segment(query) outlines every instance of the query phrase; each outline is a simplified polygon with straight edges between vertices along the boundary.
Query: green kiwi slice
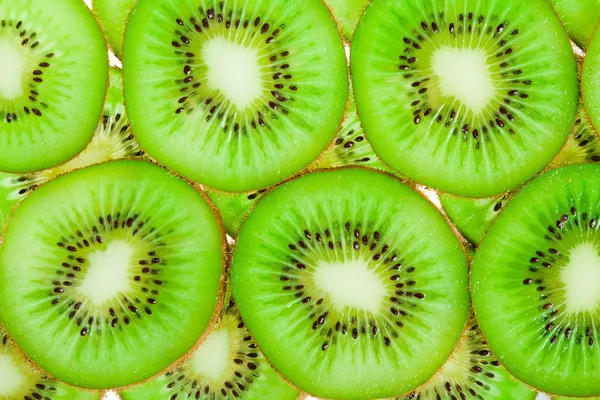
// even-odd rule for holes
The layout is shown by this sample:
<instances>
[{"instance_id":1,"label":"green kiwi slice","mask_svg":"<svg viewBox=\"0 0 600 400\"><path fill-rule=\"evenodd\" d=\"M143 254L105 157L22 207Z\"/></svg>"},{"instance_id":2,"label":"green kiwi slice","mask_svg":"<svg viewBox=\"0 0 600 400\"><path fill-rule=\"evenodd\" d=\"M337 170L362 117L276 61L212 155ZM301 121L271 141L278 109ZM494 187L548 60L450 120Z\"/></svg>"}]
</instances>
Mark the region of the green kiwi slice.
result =
<instances>
[{"instance_id":1,"label":"green kiwi slice","mask_svg":"<svg viewBox=\"0 0 600 400\"><path fill-rule=\"evenodd\" d=\"M54 400L100 400L102 396L100 392L96 392L84 390L66 385L47 376L33 366L25 356L11 340L0 326L0 398L8 400L15 400L20 399L31 400L35 399Z\"/></svg>"},{"instance_id":2,"label":"green kiwi slice","mask_svg":"<svg viewBox=\"0 0 600 400\"><path fill-rule=\"evenodd\" d=\"M580 105L577 118L571 134L567 142L561 151L551 163L549 166L552 168L573 164L600 162L600 138L591 123L584 107L581 103Z\"/></svg>"},{"instance_id":3,"label":"green kiwi slice","mask_svg":"<svg viewBox=\"0 0 600 400\"><path fill-rule=\"evenodd\" d=\"M562 22L571 38L581 49L585 50L597 26L600 22L600 0L549 0Z\"/></svg>"},{"instance_id":4,"label":"green kiwi slice","mask_svg":"<svg viewBox=\"0 0 600 400\"><path fill-rule=\"evenodd\" d=\"M157 166L143 161L121 160L91 166L59 177L39 188L19 204L7 226L0 251L0 317L8 333L32 360L51 375L70 384L91 388L114 388L143 380L157 374L187 352L199 339L211 322L220 298L220 280L224 258L224 235L210 205L190 185Z\"/></svg>"},{"instance_id":5,"label":"green kiwi slice","mask_svg":"<svg viewBox=\"0 0 600 400\"><path fill-rule=\"evenodd\" d=\"M424 2L419 0L374 0L367 8L353 38L351 50L351 68L358 111L369 142L383 161L411 179L444 192L469 197L488 197L517 188L546 166L565 144L576 114L578 94L577 71L571 46L559 20L549 4L543 0L522 1L438 0Z\"/></svg>"},{"instance_id":6,"label":"green kiwi slice","mask_svg":"<svg viewBox=\"0 0 600 400\"><path fill-rule=\"evenodd\" d=\"M600 33L596 33L593 37L586 54L583 67L582 78L582 93L584 104L592 123L598 132L600 129L600 45Z\"/></svg>"},{"instance_id":7,"label":"green kiwi slice","mask_svg":"<svg viewBox=\"0 0 600 400\"><path fill-rule=\"evenodd\" d=\"M64 163L82 151L91 138L101 113L107 85L108 54L102 33L90 11L81 0L21 0L0 2L0 107L0 172L22 173L45 169Z\"/></svg>"},{"instance_id":8,"label":"green kiwi slice","mask_svg":"<svg viewBox=\"0 0 600 400\"><path fill-rule=\"evenodd\" d=\"M302 390L314 396L339 399L367 399L396 396L414 389L429 379L449 357L463 331L469 311L467 264L461 244L439 211L422 196L390 175L373 170L357 168L316 171L282 184L263 196L242 225L234 252L231 270L233 291L242 317L264 353L276 369Z\"/></svg>"},{"instance_id":9,"label":"green kiwi slice","mask_svg":"<svg viewBox=\"0 0 600 400\"><path fill-rule=\"evenodd\" d=\"M126 115L122 93L123 86L121 70L111 67L109 71L110 83L104 108L104 113L101 120L98 124L95 134L88 146L78 156L64 164L50 169L37 172L21 174L0 173L0 230L4 227L15 205L38 187L48 181L67 172L94 164L122 158L141 158L145 154L133 136Z\"/></svg>"},{"instance_id":10,"label":"green kiwi slice","mask_svg":"<svg viewBox=\"0 0 600 400\"><path fill-rule=\"evenodd\" d=\"M298 398L299 391L288 384L269 364L246 328L232 298L221 319L207 338L187 359L153 380L120 392L123 400L142 400L146 399L161 400L192 399L207 400L225 400L238 398L244 400L294 400Z\"/></svg>"},{"instance_id":11,"label":"green kiwi slice","mask_svg":"<svg viewBox=\"0 0 600 400\"><path fill-rule=\"evenodd\" d=\"M600 369L600 332L598 318L600 310L600 269L598 223L600 211L600 167L596 164L582 164L558 168L542 175L534 180L518 193L498 217L481 243L472 264L471 283L473 302L482 331L494 353L510 372L523 381L545 392L569 396L589 396L600 395L600 381L597 374Z\"/></svg>"},{"instance_id":12,"label":"green kiwi slice","mask_svg":"<svg viewBox=\"0 0 600 400\"><path fill-rule=\"evenodd\" d=\"M231 0L185 0L174 2L163 0L139 0L132 13L126 30L124 64L126 103L133 129L142 146L152 157L185 177L219 190L234 192L254 191L279 182L304 168L324 150L333 138L343 115L348 87L347 66L341 38L329 11L321 0L255 0L242 2Z\"/></svg>"},{"instance_id":13,"label":"green kiwi slice","mask_svg":"<svg viewBox=\"0 0 600 400\"><path fill-rule=\"evenodd\" d=\"M211 189L207 189L206 193L220 212L226 232L232 237L236 237L244 219L253 206L262 196L266 191L266 189L261 189L257 191L244 193L238 193L224 192Z\"/></svg>"},{"instance_id":14,"label":"green kiwi slice","mask_svg":"<svg viewBox=\"0 0 600 400\"><path fill-rule=\"evenodd\" d=\"M115 54L120 59L122 59L123 53L122 54L123 42L127 20L131 11L137 0L92 0L92 8L102 27L108 43Z\"/></svg>"},{"instance_id":15,"label":"green kiwi slice","mask_svg":"<svg viewBox=\"0 0 600 400\"><path fill-rule=\"evenodd\" d=\"M341 31L345 39L349 41L351 40L359 20L370 0L326 0L326 2L336 20Z\"/></svg>"}]
</instances>

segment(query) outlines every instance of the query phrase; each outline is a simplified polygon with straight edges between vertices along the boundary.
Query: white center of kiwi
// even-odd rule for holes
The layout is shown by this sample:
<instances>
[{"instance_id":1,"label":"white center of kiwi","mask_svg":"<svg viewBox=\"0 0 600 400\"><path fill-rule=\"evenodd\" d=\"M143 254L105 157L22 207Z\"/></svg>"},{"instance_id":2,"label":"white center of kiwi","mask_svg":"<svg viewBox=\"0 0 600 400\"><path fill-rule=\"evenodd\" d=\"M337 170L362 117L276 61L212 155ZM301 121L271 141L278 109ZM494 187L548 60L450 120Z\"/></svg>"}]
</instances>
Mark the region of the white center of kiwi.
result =
<instances>
[{"instance_id":1,"label":"white center of kiwi","mask_svg":"<svg viewBox=\"0 0 600 400\"><path fill-rule=\"evenodd\" d=\"M259 98L263 90L258 52L254 49L232 42L220 37L214 37L203 45L202 52L202 57L208 68L208 84L221 91L224 96L239 109L243 109L251 105L253 101Z\"/></svg>"},{"instance_id":2,"label":"white center of kiwi","mask_svg":"<svg viewBox=\"0 0 600 400\"><path fill-rule=\"evenodd\" d=\"M335 308L341 311L346 307L350 307L356 310L362 310L375 313L379 310L386 294L386 289L384 284L374 271L368 267L368 264L360 260L348 260L348 261L337 263L332 263L322 262L317 267L313 277L316 287L327 295Z\"/></svg>"},{"instance_id":3,"label":"white center of kiwi","mask_svg":"<svg viewBox=\"0 0 600 400\"><path fill-rule=\"evenodd\" d=\"M9 354L0 354L0 398L10 398L15 395L20 391L21 391L26 384L26 377L21 372L21 370L15 359Z\"/></svg>"},{"instance_id":4,"label":"white center of kiwi","mask_svg":"<svg viewBox=\"0 0 600 400\"><path fill-rule=\"evenodd\" d=\"M229 338L229 333L227 329L220 329L211 333L209 337L203 342L194 354L192 358L192 362L193 370L200 376L212 383L218 383L227 371L230 359Z\"/></svg>"},{"instance_id":5,"label":"white center of kiwi","mask_svg":"<svg viewBox=\"0 0 600 400\"><path fill-rule=\"evenodd\" d=\"M573 313L589 311L592 312L597 310L600 303L600 256L597 250L593 244L585 243L576 247L571 251L568 264L560 271L560 279L562 280L566 294L566 311Z\"/></svg>"},{"instance_id":6,"label":"white center of kiwi","mask_svg":"<svg viewBox=\"0 0 600 400\"><path fill-rule=\"evenodd\" d=\"M13 100L19 97L23 94L22 81L23 80L27 61L26 57L22 54L12 41L5 39L0 41L0 96L6 100Z\"/></svg>"},{"instance_id":7,"label":"white center of kiwi","mask_svg":"<svg viewBox=\"0 0 600 400\"><path fill-rule=\"evenodd\" d=\"M90 264L86 274L80 287L81 293L85 295L93 304L100 305L113 298L120 293L126 293L129 287L129 269L134 251L127 242L120 240L115 240L107 244L105 250L99 250L89 254L88 259Z\"/></svg>"},{"instance_id":8,"label":"white center of kiwi","mask_svg":"<svg viewBox=\"0 0 600 400\"><path fill-rule=\"evenodd\" d=\"M432 56L432 69L437 78L440 92L443 96L454 97L471 110L476 113L485 108L493 97L495 92L490 69L487 60L487 56L485 52L479 49L458 48L445 46L435 50Z\"/></svg>"}]
</instances>

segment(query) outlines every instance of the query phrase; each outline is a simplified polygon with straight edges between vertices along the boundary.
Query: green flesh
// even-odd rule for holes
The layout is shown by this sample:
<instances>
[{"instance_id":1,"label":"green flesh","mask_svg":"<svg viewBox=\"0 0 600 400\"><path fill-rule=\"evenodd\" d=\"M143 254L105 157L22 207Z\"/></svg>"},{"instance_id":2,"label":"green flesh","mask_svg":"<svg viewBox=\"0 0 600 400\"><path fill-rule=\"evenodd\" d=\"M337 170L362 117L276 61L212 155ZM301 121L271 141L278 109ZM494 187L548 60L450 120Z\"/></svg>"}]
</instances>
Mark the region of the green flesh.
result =
<instances>
[{"instance_id":1,"label":"green flesh","mask_svg":"<svg viewBox=\"0 0 600 400\"><path fill-rule=\"evenodd\" d=\"M58 176L76 169L103 162L123 158L136 158L145 155L133 136L127 120L122 93L123 85L121 71L115 68L109 68L110 82L102 120L98 124L95 135L84 151L75 158L64 164L51 169L33 173L19 174L0 173L0 232L5 225L14 207L31 192L44 183Z\"/></svg>"},{"instance_id":2,"label":"green flesh","mask_svg":"<svg viewBox=\"0 0 600 400\"><path fill-rule=\"evenodd\" d=\"M549 0L565 27L572 40L582 49L586 49L595 30L600 21L600 0Z\"/></svg>"},{"instance_id":3,"label":"green flesh","mask_svg":"<svg viewBox=\"0 0 600 400\"><path fill-rule=\"evenodd\" d=\"M329 12L321 0L260 0L245 2L206 0L185 0L175 3L162 0L141 0L132 13L126 34L124 64L126 102L133 129L142 146L157 160L186 177L216 189L233 192L251 191L272 185L304 168L319 155L332 139L343 115L347 90L347 66L341 39Z\"/></svg>"},{"instance_id":4,"label":"green flesh","mask_svg":"<svg viewBox=\"0 0 600 400\"><path fill-rule=\"evenodd\" d=\"M326 0L326 2L336 20L345 39L349 41L351 40L356 27L365 8L368 4L370 0Z\"/></svg>"},{"instance_id":5,"label":"green flesh","mask_svg":"<svg viewBox=\"0 0 600 400\"><path fill-rule=\"evenodd\" d=\"M576 115L578 92L576 68L570 43L550 5L544 0L521 1L517 0L495 1L461 0L450 2L443 0L424 2L417 0L376 0L368 6L352 41L351 64L357 107L367 136L375 151L384 162L414 180L449 193L470 197L489 197L516 188L542 169L559 151L565 142Z\"/></svg>"},{"instance_id":6,"label":"green flesh","mask_svg":"<svg viewBox=\"0 0 600 400\"><path fill-rule=\"evenodd\" d=\"M243 323L236 308L232 305L224 314L220 322L190 358L164 374L148 382L123 391L121 395L124 400L142 400L146 399L159 400L191 399L208 400L227 400L231 399L252 400L297 400L298 390L291 387L272 368L262 354Z\"/></svg>"},{"instance_id":7,"label":"green flesh","mask_svg":"<svg viewBox=\"0 0 600 400\"><path fill-rule=\"evenodd\" d=\"M208 203L188 184L170 175L160 167L142 161L115 161L85 168L62 176L42 186L20 203L8 224L0 252L0 317L10 335L32 360L55 377L71 384L92 388L113 388L143 380L161 371L190 349L208 326L218 299L223 258L221 230Z\"/></svg>"},{"instance_id":8,"label":"green flesh","mask_svg":"<svg viewBox=\"0 0 600 400\"><path fill-rule=\"evenodd\" d=\"M243 224L235 250L232 266L232 287L242 316L266 356L280 372L301 389L315 396L340 399L367 399L398 395L422 385L448 359L464 327L468 313L467 266L462 246L439 212L420 195L391 176L370 170L353 168L316 172L277 187L258 202Z\"/></svg>"},{"instance_id":9,"label":"green flesh","mask_svg":"<svg viewBox=\"0 0 600 400\"><path fill-rule=\"evenodd\" d=\"M600 131L600 33L596 33L593 38L588 49L584 63L582 77L582 94L585 106L592 123L595 127L596 131Z\"/></svg>"},{"instance_id":10,"label":"green flesh","mask_svg":"<svg viewBox=\"0 0 600 400\"><path fill-rule=\"evenodd\" d=\"M206 193L213 202L220 213L227 233L232 237L236 237L245 217L252 207L258 200L266 190L262 189L256 192L242 193L232 193L219 191L211 189L207 189Z\"/></svg>"},{"instance_id":11,"label":"green flesh","mask_svg":"<svg viewBox=\"0 0 600 400\"><path fill-rule=\"evenodd\" d=\"M600 215L600 166L592 163L559 168L537 178L518 193L499 216L480 245L472 265L471 282L473 301L482 330L496 356L516 377L546 392L570 396L591 396L600 394L600 381L597 373L600 367L600 334L599 325L600 299L595 299L600 287L600 239L597 222Z\"/></svg>"},{"instance_id":12,"label":"green flesh","mask_svg":"<svg viewBox=\"0 0 600 400\"><path fill-rule=\"evenodd\" d=\"M127 20L131 11L137 0L93 0L92 8L102 27L107 39L108 43L115 54L120 60L122 57L123 41Z\"/></svg>"},{"instance_id":13,"label":"green flesh","mask_svg":"<svg viewBox=\"0 0 600 400\"><path fill-rule=\"evenodd\" d=\"M579 109L575 125L569 138L565 146L549 166L554 168L571 164L600 162L600 138L594 128L589 121L589 118L582 104Z\"/></svg>"},{"instance_id":14,"label":"green flesh","mask_svg":"<svg viewBox=\"0 0 600 400\"><path fill-rule=\"evenodd\" d=\"M103 36L90 11L81 0L22 0L18 1L0 1L0 57L2 61L0 69L0 171L16 173L29 172L48 168L64 163L79 153L91 139L102 109L107 83L108 56Z\"/></svg>"},{"instance_id":15,"label":"green flesh","mask_svg":"<svg viewBox=\"0 0 600 400\"><path fill-rule=\"evenodd\" d=\"M500 196L479 199L460 197L448 194L440 194L440 201L447 215L466 239L474 245L477 245L482 239L496 217L503 207L511 198L513 194L508 193Z\"/></svg>"},{"instance_id":16,"label":"green flesh","mask_svg":"<svg viewBox=\"0 0 600 400\"><path fill-rule=\"evenodd\" d=\"M437 374L423 387L398 400L437 400L446 399L451 400L466 399L504 400L508 399L527 400L535 400L537 392L533 389L515 379L499 363L490 351L473 315L468 323L467 328L455 352Z\"/></svg>"},{"instance_id":17,"label":"green flesh","mask_svg":"<svg viewBox=\"0 0 600 400\"><path fill-rule=\"evenodd\" d=\"M0 327L0 399L7 400L39 399L50 400L100 400L102 396L100 392L85 391L68 386L44 375L33 366L12 342L3 330Z\"/></svg>"}]
</instances>

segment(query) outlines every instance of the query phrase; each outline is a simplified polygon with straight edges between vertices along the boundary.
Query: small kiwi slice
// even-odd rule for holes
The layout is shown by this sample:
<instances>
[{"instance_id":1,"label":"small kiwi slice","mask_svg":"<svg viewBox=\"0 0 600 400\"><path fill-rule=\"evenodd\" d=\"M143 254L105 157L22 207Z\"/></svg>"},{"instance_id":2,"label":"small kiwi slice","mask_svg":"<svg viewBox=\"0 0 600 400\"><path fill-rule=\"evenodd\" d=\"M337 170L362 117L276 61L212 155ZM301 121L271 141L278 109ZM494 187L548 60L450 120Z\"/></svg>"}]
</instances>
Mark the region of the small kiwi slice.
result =
<instances>
[{"instance_id":1,"label":"small kiwi slice","mask_svg":"<svg viewBox=\"0 0 600 400\"><path fill-rule=\"evenodd\" d=\"M600 138L591 123L583 104L580 105L575 125L567 142L561 151L549 165L550 168L555 168L566 165L584 163L600 162Z\"/></svg>"},{"instance_id":2,"label":"small kiwi slice","mask_svg":"<svg viewBox=\"0 0 600 400\"><path fill-rule=\"evenodd\" d=\"M562 22L571 38L581 49L586 50L592 36L596 27L600 22L600 0L549 0Z\"/></svg>"},{"instance_id":3,"label":"small kiwi slice","mask_svg":"<svg viewBox=\"0 0 600 400\"><path fill-rule=\"evenodd\" d=\"M414 389L431 377L450 355L463 331L468 315L467 263L461 244L439 211L422 196L390 175L373 170L355 167L314 172L285 183L266 193L247 217L239 233L231 268L233 292L243 319L266 356L276 369L302 390L315 396L339 399L369 399L395 396Z\"/></svg>"},{"instance_id":4,"label":"small kiwi slice","mask_svg":"<svg viewBox=\"0 0 600 400\"><path fill-rule=\"evenodd\" d=\"M345 39L349 41L351 40L355 29L364 11L370 0L325 0L326 4L327 4L336 20Z\"/></svg>"},{"instance_id":5,"label":"small kiwi slice","mask_svg":"<svg viewBox=\"0 0 600 400\"><path fill-rule=\"evenodd\" d=\"M600 30L597 30L591 41L585 57L582 75L582 94L585 106L592 123L598 132L600 129Z\"/></svg>"},{"instance_id":6,"label":"small kiwi slice","mask_svg":"<svg viewBox=\"0 0 600 400\"><path fill-rule=\"evenodd\" d=\"M108 56L103 35L90 11L81 0L21 0L0 2L0 107L0 171L15 173L31 172L52 167L68 161L82 151L91 138L100 115L107 85Z\"/></svg>"},{"instance_id":7,"label":"small kiwi slice","mask_svg":"<svg viewBox=\"0 0 600 400\"><path fill-rule=\"evenodd\" d=\"M124 62L125 98L133 130L144 149L160 162L186 177L219 190L234 192L245 192L264 188L279 182L304 168L324 150L333 138L343 115L348 87L347 66L341 38L329 11L321 0L254 0L241 2L233 0L139 0L131 15L126 29Z\"/></svg>"},{"instance_id":8,"label":"small kiwi slice","mask_svg":"<svg viewBox=\"0 0 600 400\"><path fill-rule=\"evenodd\" d=\"M354 35L351 48L351 68L358 111L366 134L375 151L384 162L417 182L449 193L470 197L488 197L517 188L545 167L559 151L566 141L576 115L578 94L577 71L570 43L556 14L545 0L520 1L448 0L420 1L373 0L368 6Z\"/></svg>"},{"instance_id":9,"label":"small kiwi slice","mask_svg":"<svg viewBox=\"0 0 600 400\"><path fill-rule=\"evenodd\" d=\"M547 393L571 396L600 396L600 381L597 374L600 369L600 296L600 238L597 221L600 217L600 166L596 164L580 164L555 169L540 176L523 188L506 206L494 223L480 245L472 265L471 280L473 303L482 331L494 353L510 372L523 381Z\"/></svg>"},{"instance_id":10,"label":"small kiwi slice","mask_svg":"<svg viewBox=\"0 0 600 400\"><path fill-rule=\"evenodd\" d=\"M207 189L206 193L220 212L226 232L232 237L236 237L243 221L245 217L252 207L266 191L266 189L245 193L238 193L224 192L212 189Z\"/></svg>"},{"instance_id":11,"label":"small kiwi slice","mask_svg":"<svg viewBox=\"0 0 600 400\"><path fill-rule=\"evenodd\" d=\"M207 338L188 358L153 380L130 388L121 392L121 397L125 400L174 400L179 399L224 400L234 399L249 400L294 400L298 398L299 390L292 387L272 368L249 333L236 308L235 302L231 299L219 322Z\"/></svg>"},{"instance_id":12,"label":"small kiwi slice","mask_svg":"<svg viewBox=\"0 0 600 400\"><path fill-rule=\"evenodd\" d=\"M196 343L218 312L220 281L224 259L224 235L211 207L194 188L156 165L141 161L119 160L92 166L63 175L43 185L20 203L7 226L0 251L0 317L8 333L33 361L53 376L70 384L91 388L113 388L144 380L166 368L184 354Z\"/></svg>"},{"instance_id":13,"label":"small kiwi slice","mask_svg":"<svg viewBox=\"0 0 600 400\"><path fill-rule=\"evenodd\" d=\"M53 379L47 376L33 365L10 339L4 330L0 326L0 398L4 400L32 400L36 399L45 400L101 400L101 392L89 391L69 386Z\"/></svg>"},{"instance_id":14,"label":"small kiwi slice","mask_svg":"<svg viewBox=\"0 0 600 400\"><path fill-rule=\"evenodd\" d=\"M44 171L22 174L12 174L0 172L0 232L5 225L11 212L15 205L42 184L64 173L90 165L121 158L140 158L145 154L134 138L129 125L125 111L122 93L123 86L121 70L111 67L109 71L110 82L103 116L96 129L95 135L84 151L75 158L64 164Z\"/></svg>"},{"instance_id":15,"label":"small kiwi slice","mask_svg":"<svg viewBox=\"0 0 600 400\"><path fill-rule=\"evenodd\" d=\"M123 42L127 20L131 11L137 0L92 0L92 9L99 21L109 44L116 56L122 60L122 54Z\"/></svg>"}]
</instances>

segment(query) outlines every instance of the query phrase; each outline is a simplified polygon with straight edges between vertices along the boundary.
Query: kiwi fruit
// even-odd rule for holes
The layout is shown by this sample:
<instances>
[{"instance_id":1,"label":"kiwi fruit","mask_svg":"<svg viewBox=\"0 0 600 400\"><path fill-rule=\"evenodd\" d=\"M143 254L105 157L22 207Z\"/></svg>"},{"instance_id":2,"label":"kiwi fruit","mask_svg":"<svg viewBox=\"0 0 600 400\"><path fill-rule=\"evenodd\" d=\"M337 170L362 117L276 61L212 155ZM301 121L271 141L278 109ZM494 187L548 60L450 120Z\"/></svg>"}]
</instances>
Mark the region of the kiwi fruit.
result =
<instances>
[{"instance_id":1,"label":"kiwi fruit","mask_svg":"<svg viewBox=\"0 0 600 400\"><path fill-rule=\"evenodd\" d=\"M351 40L355 29L365 8L368 4L370 0L326 0L326 2L336 20L344 38L349 41Z\"/></svg>"},{"instance_id":2,"label":"kiwi fruit","mask_svg":"<svg viewBox=\"0 0 600 400\"><path fill-rule=\"evenodd\" d=\"M165 369L193 347L218 316L222 296L221 279L225 253L224 234L210 204L190 185L157 166L143 161L119 160L91 166L61 176L43 185L22 201L15 210L6 228L0 253L0 317L8 333L29 358L52 376L73 385L97 389L121 387L149 378Z\"/></svg>"},{"instance_id":3,"label":"kiwi fruit","mask_svg":"<svg viewBox=\"0 0 600 400\"><path fill-rule=\"evenodd\" d=\"M11 173L25 173L49 168L64 163L81 152L93 136L94 130L101 113L107 86L108 55L103 35L90 11L81 0L22 0L0 2L0 107L0 171Z\"/></svg>"},{"instance_id":4,"label":"kiwi fruit","mask_svg":"<svg viewBox=\"0 0 600 400\"><path fill-rule=\"evenodd\" d=\"M588 163L600 162L600 138L589 120L585 107L581 104L580 105L576 121L571 134L567 142L561 151L549 165L550 169L571 164Z\"/></svg>"},{"instance_id":5,"label":"kiwi fruit","mask_svg":"<svg viewBox=\"0 0 600 400\"><path fill-rule=\"evenodd\" d=\"M123 400L143 400L147 399L160 400L192 399L209 400L222 400L238 398L244 400L263 400L267 399L284 400L294 400L298 398L299 391L288 384L269 364L246 328L236 308L232 297L220 320L208 337L188 358L158 377L141 385L136 385L120 393Z\"/></svg>"},{"instance_id":6,"label":"kiwi fruit","mask_svg":"<svg viewBox=\"0 0 600 400\"><path fill-rule=\"evenodd\" d=\"M469 309L467 266L465 254L458 239L439 211L418 193L392 176L375 170L355 167L314 172L285 183L268 192L258 201L240 229L231 268L233 294L246 325L273 366L300 389L314 396L338 399L371 399L395 396L413 390L428 380L447 359L456 345L465 326Z\"/></svg>"},{"instance_id":7,"label":"kiwi fruit","mask_svg":"<svg viewBox=\"0 0 600 400\"><path fill-rule=\"evenodd\" d=\"M119 69L111 67L109 71L110 83L102 118L98 125L94 136L84 151L73 159L62 165L46 170L31 173L19 174L0 173L0 228L4 227L15 205L42 184L64 173L90 165L122 158L142 158L144 153L133 136L126 115L122 93L122 74Z\"/></svg>"},{"instance_id":8,"label":"kiwi fruit","mask_svg":"<svg viewBox=\"0 0 600 400\"><path fill-rule=\"evenodd\" d=\"M220 212L226 232L232 237L236 237L243 221L245 217L254 205L266 191L268 189L260 189L256 191L245 193L238 193L224 192L212 189L207 189L206 193Z\"/></svg>"},{"instance_id":9,"label":"kiwi fruit","mask_svg":"<svg viewBox=\"0 0 600 400\"><path fill-rule=\"evenodd\" d=\"M96 16L102 27L108 43L116 56L121 60L123 55L122 50L125 31L127 20L130 13L137 0L92 0L92 8Z\"/></svg>"},{"instance_id":10,"label":"kiwi fruit","mask_svg":"<svg viewBox=\"0 0 600 400\"><path fill-rule=\"evenodd\" d=\"M331 142L343 116L348 88L347 65L342 40L330 12L321 0L254 0L241 2L230 0L184 0L176 2L164 0L139 0L129 19L125 35L124 74L126 104L132 127L141 145L153 158L187 178L216 189L231 192L246 192L268 187L296 173L313 161Z\"/></svg>"},{"instance_id":11,"label":"kiwi fruit","mask_svg":"<svg viewBox=\"0 0 600 400\"><path fill-rule=\"evenodd\" d=\"M351 70L358 112L368 139L381 160L411 179L444 192L469 197L489 197L517 188L545 167L564 145L576 115L578 94L577 70L569 40L551 6L544 0L521 1L439 0L424 2L417 0L373 0L367 8L355 33L351 47Z\"/></svg>"},{"instance_id":12,"label":"kiwi fruit","mask_svg":"<svg viewBox=\"0 0 600 400\"><path fill-rule=\"evenodd\" d=\"M479 246L472 265L471 284L473 303L482 331L495 355L504 366L519 379L547 393L568 396L600 396L600 381L597 374L600 367L600 333L598 319L600 308L600 273L598 222L600 214L600 166L596 164L578 164L559 168L541 175L518 192L500 214Z\"/></svg>"},{"instance_id":13,"label":"kiwi fruit","mask_svg":"<svg viewBox=\"0 0 600 400\"><path fill-rule=\"evenodd\" d=\"M581 49L585 50L597 26L600 22L600 0L549 0L565 27L570 37Z\"/></svg>"},{"instance_id":14,"label":"kiwi fruit","mask_svg":"<svg viewBox=\"0 0 600 400\"><path fill-rule=\"evenodd\" d=\"M586 54L583 66L582 79L582 95L585 107L592 123L596 130L600 132L600 45L600 33L597 32L593 37Z\"/></svg>"}]
</instances>

